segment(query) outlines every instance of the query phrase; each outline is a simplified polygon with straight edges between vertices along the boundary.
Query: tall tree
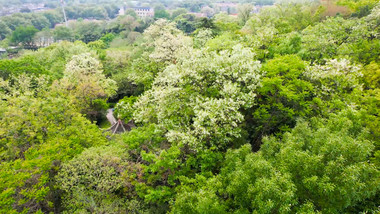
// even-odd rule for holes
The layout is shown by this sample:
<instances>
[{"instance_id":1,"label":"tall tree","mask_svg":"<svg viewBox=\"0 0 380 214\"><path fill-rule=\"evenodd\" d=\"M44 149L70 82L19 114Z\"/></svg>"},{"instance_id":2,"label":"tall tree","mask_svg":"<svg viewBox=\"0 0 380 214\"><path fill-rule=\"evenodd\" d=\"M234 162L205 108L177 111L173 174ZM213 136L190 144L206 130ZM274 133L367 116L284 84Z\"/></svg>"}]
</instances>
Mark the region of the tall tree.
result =
<instances>
[{"instance_id":1,"label":"tall tree","mask_svg":"<svg viewBox=\"0 0 380 214\"><path fill-rule=\"evenodd\" d=\"M68 95L68 98L72 100L74 106L83 113L87 115L90 119L94 120L98 119L99 114L103 109L98 104L104 103L104 100L115 94L117 87L116 82L104 76L102 64L89 53L85 53L79 55L73 56L71 61L67 64L64 72L64 76L57 85L57 89Z\"/></svg>"},{"instance_id":2,"label":"tall tree","mask_svg":"<svg viewBox=\"0 0 380 214\"><path fill-rule=\"evenodd\" d=\"M243 25L247 22L251 15L251 13L253 9L253 5L251 4L242 4L238 6L238 16L240 20L241 25Z\"/></svg>"},{"instance_id":3,"label":"tall tree","mask_svg":"<svg viewBox=\"0 0 380 214\"><path fill-rule=\"evenodd\" d=\"M12 34L11 41L15 43L15 44L19 44L21 43L25 48L30 49L35 48L34 46L33 39L35 35L38 31L39 30L32 26L23 27L25 26L19 26Z\"/></svg>"}]
</instances>

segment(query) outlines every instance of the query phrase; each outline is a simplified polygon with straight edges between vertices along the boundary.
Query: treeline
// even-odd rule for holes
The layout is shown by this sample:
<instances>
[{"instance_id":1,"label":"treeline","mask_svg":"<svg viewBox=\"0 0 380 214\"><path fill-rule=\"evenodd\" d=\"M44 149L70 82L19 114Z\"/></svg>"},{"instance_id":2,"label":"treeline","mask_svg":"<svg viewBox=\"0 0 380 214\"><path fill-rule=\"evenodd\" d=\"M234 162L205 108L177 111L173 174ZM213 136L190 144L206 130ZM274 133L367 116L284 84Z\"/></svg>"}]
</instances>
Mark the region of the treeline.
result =
<instances>
[{"instance_id":1,"label":"treeline","mask_svg":"<svg viewBox=\"0 0 380 214\"><path fill-rule=\"evenodd\" d=\"M10 1L4 0L0 0L0 5L5 6L19 5L31 3L34 4L38 4L42 3L46 5L53 5L55 6L51 8L57 7L60 3L55 0L14 0ZM67 4L94 4L113 3L120 3L120 1L118 0L74 0L65 0L63 1Z\"/></svg>"},{"instance_id":2,"label":"treeline","mask_svg":"<svg viewBox=\"0 0 380 214\"><path fill-rule=\"evenodd\" d=\"M0 18L0 39L3 40L8 38L17 44L20 43L24 43L23 39L10 38L18 36L13 35L13 33L20 34L26 33L25 37L27 37L26 40L32 40L34 36L37 32L44 32L40 34L47 38L46 32L53 28L58 24L64 23L62 11L59 7L48 11L35 13L21 13L13 14L9 16L5 16ZM90 5L72 6L66 7L66 11L68 19L78 20L84 19L88 19L105 20L112 19L116 17L119 11L119 7L113 4L107 4L105 5ZM2 46L7 46L7 40L4 45L4 41ZM27 27L29 30L27 31Z\"/></svg>"},{"instance_id":3,"label":"treeline","mask_svg":"<svg viewBox=\"0 0 380 214\"><path fill-rule=\"evenodd\" d=\"M237 17L224 13L216 14L214 18L195 18L188 14L182 14L171 20L159 19L150 24L142 23L131 14L116 19L106 28L112 32L86 44L82 41L63 41L35 51L25 51L20 57L0 61L0 212L11 213L287 213L379 213L380 193L380 37L380 5L354 1L347 5L354 11L349 15L323 16L325 8L318 4L283 4L266 8L256 14L247 13L249 5L242 7ZM131 131L118 135L110 135L104 122L105 110L114 107L114 115L125 122L132 122L138 126ZM353 6L360 3L367 5L370 11L357 16L363 7Z\"/></svg>"},{"instance_id":4,"label":"treeline","mask_svg":"<svg viewBox=\"0 0 380 214\"><path fill-rule=\"evenodd\" d=\"M80 6L76 5L65 7L68 19L80 19L78 18L87 19L95 19L100 20L111 19L115 18L118 14L119 10L120 9L118 5L114 4L106 4L100 5L100 6L96 4L92 5L91 4L85 5L87 4L81 4Z\"/></svg>"},{"instance_id":5,"label":"treeline","mask_svg":"<svg viewBox=\"0 0 380 214\"><path fill-rule=\"evenodd\" d=\"M0 18L0 24L1 28L0 33L1 47L6 48L9 46L16 46L21 44L23 48L30 49L34 49L47 46L56 41L65 40L72 41L77 40L81 40L86 43L97 40L103 35L107 33L121 33L112 29L115 21L109 21L116 18L120 8L115 4L83 4L87 2L81 2L80 6L72 2L67 2L65 9L67 17L70 21L68 28L63 27L64 23L62 11L60 7L43 12L37 13L19 13ZM175 21L180 29L184 30L188 34L194 32L198 25L199 19L188 12L200 12L206 14L207 17L211 17L220 12L218 8L213 8L212 2L206 2L202 1L196 2L150 2L149 5L154 6L154 20L148 18L140 19L132 9L127 9L126 14L129 17L122 22L140 23L133 30L140 33L155 20L162 18ZM240 5L234 9L235 14L245 5ZM89 29L93 27L93 32ZM248 9L244 9L249 13ZM119 18L116 22L120 22ZM132 5L127 6L132 8ZM95 20L102 20L100 22Z\"/></svg>"}]
</instances>

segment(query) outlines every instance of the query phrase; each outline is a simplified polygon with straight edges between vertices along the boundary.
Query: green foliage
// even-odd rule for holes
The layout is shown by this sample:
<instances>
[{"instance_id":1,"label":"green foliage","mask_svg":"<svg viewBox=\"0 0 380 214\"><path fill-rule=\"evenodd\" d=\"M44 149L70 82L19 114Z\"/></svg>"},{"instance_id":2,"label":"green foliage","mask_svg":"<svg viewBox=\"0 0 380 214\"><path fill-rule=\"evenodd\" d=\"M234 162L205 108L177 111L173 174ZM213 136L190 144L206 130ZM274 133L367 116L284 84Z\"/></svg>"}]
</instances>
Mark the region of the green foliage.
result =
<instances>
[{"instance_id":1,"label":"green foliage","mask_svg":"<svg viewBox=\"0 0 380 214\"><path fill-rule=\"evenodd\" d=\"M19 14L16 15L3 17L2 20L13 32L17 27L24 26L30 26L31 24L30 20L27 20L23 15Z\"/></svg>"},{"instance_id":2,"label":"green foliage","mask_svg":"<svg viewBox=\"0 0 380 214\"><path fill-rule=\"evenodd\" d=\"M353 24L354 22L351 20L346 20L341 17L334 17L329 19L312 27L311 26L302 31L302 50L300 51L300 55L303 59L307 60L320 62L324 62L324 59L332 59L337 55L338 47L344 43L352 30Z\"/></svg>"},{"instance_id":3,"label":"green foliage","mask_svg":"<svg viewBox=\"0 0 380 214\"><path fill-rule=\"evenodd\" d=\"M34 56L25 56L20 58L11 60L8 59L0 60L0 77L4 79L5 80L9 79L12 76L17 76L23 74L33 74L37 75L50 74L50 72L43 67Z\"/></svg>"},{"instance_id":4,"label":"green foliage","mask_svg":"<svg viewBox=\"0 0 380 214\"><path fill-rule=\"evenodd\" d=\"M360 124L360 119L355 112L345 112L337 115L331 115L329 120L314 118L309 122L299 121L297 126L289 133L285 134L282 140L273 137L265 139L261 151L257 153L252 153L249 144L237 150L231 150L227 153L225 162L220 174L208 180L198 191L181 191L172 213L186 213L187 209L194 213L214 212L219 213L235 212L240 213L273 213L314 212L333 213L342 212L349 207L353 207L361 201L374 195L379 187L379 172L373 164L367 162L374 148L372 142L366 140L367 132Z\"/></svg>"},{"instance_id":5,"label":"green foliage","mask_svg":"<svg viewBox=\"0 0 380 214\"><path fill-rule=\"evenodd\" d=\"M225 13L220 13L216 15L215 14L214 20L215 18L215 25L218 30L223 32L224 31L231 31L233 32L238 30L242 27L239 26L238 19L232 17Z\"/></svg>"},{"instance_id":6,"label":"green foliage","mask_svg":"<svg viewBox=\"0 0 380 214\"><path fill-rule=\"evenodd\" d=\"M312 111L314 90L313 86L309 81L305 80L304 73L307 64L295 55L287 55L285 56L277 57L267 62L263 67L265 75L261 82L261 87L257 89L257 103L252 114L252 119L246 123L248 127L254 127L252 141L255 145L260 143L262 137L268 135L281 132L278 131L289 131L289 128L293 127L298 117L308 117Z\"/></svg>"},{"instance_id":7,"label":"green foliage","mask_svg":"<svg viewBox=\"0 0 380 214\"><path fill-rule=\"evenodd\" d=\"M197 33L194 37L194 45L196 48L200 48L204 47L207 43L207 42L213 38L213 32L209 29L202 29L197 32Z\"/></svg>"},{"instance_id":8,"label":"green foliage","mask_svg":"<svg viewBox=\"0 0 380 214\"><path fill-rule=\"evenodd\" d=\"M374 89L379 88L380 88L380 66L378 63L372 62L370 64L365 67L363 72L365 81L367 86Z\"/></svg>"},{"instance_id":9,"label":"green foliage","mask_svg":"<svg viewBox=\"0 0 380 214\"><path fill-rule=\"evenodd\" d=\"M79 55L79 54L91 52L88 46L82 42L78 41L73 43L65 41L53 44L47 48L41 49L35 52L29 52L24 55L30 56L35 59L37 63L38 63L51 73L54 78L57 79L62 77L67 63L69 62L74 55Z\"/></svg>"},{"instance_id":10,"label":"green foliage","mask_svg":"<svg viewBox=\"0 0 380 214\"><path fill-rule=\"evenodd\" d=\"M127 121L130 121L133 117L134 110L133 107L134 103L137 101L137 97L132 96L130 97L126 97L119 101L115 108L114 114L117 115L117 118Z\"/></svg>"},{"instance_id":11,"label":"green foliage","mask_svg":"<svg viewBox=\"0 0 380 214\"><path fill-rule=\"evenodd\" d=\"M170 15L165 9L161 9L159 10L155 10L154 13L154 18L159 19L170 19Z\"/></svg>"},{"instance_id":12,"label":"green foliage","mask_svg":"<svg viewBox=\"0 0 380 214\"><path fill-rule=\"evenodd\" d=\"M344 0L340 2L352 8L353 13L326 17L334 9L325 8L316 2L292 1L277 1L276 5L258 9L249 4L236 6L213 1L181 1L149 2L155 6L155 18L137 16L133 9L127 9L126 15L116 17L119 7L103 0L80 0L80 7L75 0L68 0L65 9L70 20L67 27L62 26L63 16L60 8L39 13L14 14L0 18L0 36L2 47L9 49L0 59L0 213L252 213L378 213L380 201L380 71L379 44L380 6L369 0L352 1ZM114 116L135 125L129 132L104 136L100 128L88 120L97 121L101 129L108 122L105 118L107 108L114 108ZM13 49L11 45L12 34L28 39L16 41L28 48L47 47L32 51ZM186 11L203 13L207 17L201 18ZM267 4L272 0L256 1L256 5ZM134 7L133 2L127 2L127 8ZM251 2L231 0L242 4ZM59 6L56 1L49 6Z\"/></svg>"},{"instance_id":13,"label":"green foliage","mask_svg":"<svg viewBox=\"0 0 380 214\"><path fill-rule=\"evenodd\" d=\"M238 14L239 20L241 25L245 25L245 24L248 20L250 17L251 13L253 9L253 5L251 4L243 4L238 6Z\"/></svg>"},{"instance_id":14,"label":"green foliage","mask_svg":"<svg viewBox=\"0 0 380 214\"><path fill-rule=\"evenodd\" d=\"M133 17L137 19L137 15L135 11L133 9L129 8L125 11L125 15L128 15Z\"/></svg>"},{"instance_id":15,"label":"green foliage","mask_svg":"<svg viewBox=\"0 0 380 214\"><path fill-rule=\"evenodd\" d=\"M29 26L25 27L21 26L17 28L16 28L14 32L12 34L11 41L17 44L22 43L22 45L26 48L32 48L33 44L33 38L34 36L38 31L39 30L32 26Z\"/></svg>"},{"instance_id":16,"label":"green foliage","mask_svg":"<svg viewBox=\"0 0 380 214\"><path fill-rule=\"evenodd\" d=\"M118 34L119 33L123 32L123 34L128 34L134 31L139 29L141 26L144 30L144 24L139 21L137 17L132 15L123 15L125 16L120 16L116 19L112 21L106 26L106 30L112 33Z\"/></svg>"},{"instance_id":17,"label":"green foliage","mask_svg":"<svg viewBox=\"0 0 380 214\"><path fill-rule=\"evenodd\" d=\"M365 67L364 67L363 71L364 77L364 81L365 85L368 89L365 94L361 104L362 108L367 111L364 117L365 117L368 128L369 127L372 138L375 142L376 150L374 156L374 160L379 167L380 165L380 137L379 133L380 122L380 118L378 117L380 108L380 73L379 64L373 62Z\"/></svg>"},{"instance_id":18,"label":"green foliage","mask_svg":"<svg viewBox=\"0 0 380 214\"><path fill-rule=\"evenodd\" d=\"M3 40L4 39L12 33L11 29L2 21L0 21L0 40Z\"/></svg>"},{"instance_id":19,"label":"green foliage","mask_svg":"<svg viewBox=\"0 0 380 214\"><path fill-rule=\"evenodd\" d=\"M298 33L288 33L290 34L285 34L280 37L279 38L277 44L272 47L268 47L268 49L272 52L274 52L270 54L279 54L283 55L288 54L297 54L301 49L302 42L302 38L300 34Z\"/></svg>"},{"instance_id":20,"label":"green foliage","mask_svg":"<svg viewBox=\"0 0 380 214\"><path fill-rule=\"evenodd\" d=\"M59 14L58 16L55 12L45 12L43 13L16 13L9 16L7 16L1 17L1 19L10 29L14 31L17 28L21 26L33 26L39 30L43 30L42 29L51 27L60 22L63 19L58 18Z\"/></svg>"},{"instance_id":21,"label":"green foliage","mask_svg":"<svg viewBox=\"0 0 380 214\"><path fill-rule=\"evenodd\" d=\"M57 195L52 180L61 162L69 159L78 154L85 148L106 143L105 139L97 127L75 111L67 100L56 94L49 94L50 89L46 80L40 78L37 85L32 79L21 76L18 80L18 84L12 85L1 83L2 89L6 88L6 94L0 94L7 99L0 101L0 157L1 161L0 174L0 202L0 212L12 213L21 212L36 212L41 209L49 212L54 210Z\"/></svg>"},{"instance_id":22,"label":"green foliage","mask_svg":"<svg viewBox=\"0 0 380 214\"><path fill-rule=\"evenodd\" d=\"M129 51L122 51L110 50L107 54L107 64L105 64L105 68L107 72L112 72L112 78L116 81L118 86L117 97L120 99L126 96L137 96L141 94L146 90L150 89L154 80L155 76L165 68L165 64L160 62L156 62L150 59L149 56L138 56L135 60L133 54L131 57Z\"/></svg>"},{"instance_id":23,"label":"green foliage","mask_svg":"<svg viewBox=\"0 0 380 214\"><path fill-rule=\"evenodd\" d=\"M264 147L263 151L263 155L268 158L273 157L273 152L278 154L273 163L280 166L284 166L284 169L293 175L292 179L297 187L297 194L300 201L310 201L323 212L338 212L348 207L353 206L358 202L373 195L377 191L378 183L377 174L378 172L374 166L367 161L374 148L372 142L366 140L368 133L363 127L359 117L353 112L345 112L336 116L332 115L330 121L325 121L311 120L310 128L304 123L297 126L292 133L293 135L285 135L281 144L274 143L273 139L268 141ZM311 169L307 171L302 171L299 164L303 164L303 169ZM294 148L292 155L288 152L290 148ZM282 150L281 145L286 145ZM342 196L337 199L336 195Z\"/></svg>"},{"instance_id":24,"label":"green foliage","mask_svg":"<svg viewBox=\"0 0 380 214\"><path fill-rule=\"evenodd\" d=\"M275 28L277 32L281 33L289 33L293 31L298 31L302 30L318 21L319 21L323 8L318 8L314 5L309 5L296 3L294 4L279 4L274 7L270 7L265 9L259 13L252 16L247 22L244 27L244 30L255 34L259 28L265 27L271 27Z\"/></svg>"},{"instance_id":25,"label":"green foliage","mask_svg":"<svg viewBox=\"0 0 380 214\"><path fill-rule=\"evenodd\" d=\"M116 36L115 35L111 33L108 33L106 34L99 39L104 42L107 47L109 47L110 43L114 40Z\"/></svg>"},{"instance_id":26,"label":"green foliage","mask_svg":"<svg viewBox=\"0 0 380 214\"><path fill-rule=\"evenodd\" d=\"M205 18L202 18L198 21L197 28L201 29L203 28L210 29L214 31L216 30L216 26L214 22L214 19L212 19L204 17Z\"/></svg>"},{"instance_id":27,"label":"green foliage","mask_svg":"<svg viewBox=\"0 0 380 214\"><path fill-rule=\"evenodd\" d=\"M123 176L127 171L128 164L127 157L122 148L115 146L104 146L102 147L96 147L86 150L78 156L63 165L56 178L57 187L64 192L63 199L63 204L66 213L87 212L97 212L116 213L125 212L126 208L125 199L120 197L124 187L128 185L124 183Z\"/></svg>"},{"instance_id":28,"label":"green foliage","mask_svg":"<svg viewBox=\"0 0 380 214\"><path fill-rule=\"evenodd\" d=\"M176 27L182 31L187 34L193 33L196 29L196 18L194 15L190 14L181 14L183 15L179 15L174 21L176 22Z\"/></svg>"},{"instance_id":29,"label":"green foliage","mask_svg":"<svg viewBox=\"0 0 380 214\"><path fill-rule=\"evenodd\" d=\"M54 38L57 41L65 40L68 41L72 41L74 37L72 30L70 28L63 26L59 26L55 28L53 32Z\"/></svg>"},{"instance_id":30,"label":"green foliage","mask_svg":"<svg viewBox=\"0 0 380 214\"><path fill-rule=\"evenodd\" d=\"M355 1L351 0L339 0L338 3L338 4L343 5L349 7L349 8L362 16L368 15L369 14L365 14L364 11L369 11L378 4L378 1L374 0L359 0Z\"/></svg>"},{"instance_id":31,"label":"green foliage","mask_svg":"<svg viewBox=\"0 0 380 214\"><path fill-rule=\"evenodd\" d=\"M96 50L105 49L107 45L106 44L103 40L96 40L98 41L89 42L88 45L90 48Z\"/></svg>"},{"instance_id":32,"label":"green foliage","mask_svg":"<svg viewBox=\"0 0 380 214\"><path fill-rule=\"evenodd\" d=\"M33 26L39 30L46 29L44 28L49 28L51 24L50 23L48 19L44 16L39 14L31 14L30 17L31 22Z\"/></svg>"},{"instance_id":33,"label":"green foliage","mask_svg":"<svg viewBox=\"0 0 380 214\"><path fill-rule=\"evenodd\" d=\"M95 22L90 22L82 21L84 22L79 22L77 26L75 32L76 30L77 39L78 39L86 43L88 43L94 41L95 41L101 38L103 31L103 29L99 23Z\"/></svg>"},{"instance_id":34,"label":"green foliage","mask_svg":"<svg viewBox=\"0 0 380 214\"><path fill-rule=\"evenodd\" d=\"M212 39L207 41L206 46L207 47L212 51L231 50L235 45L239 44L240 36L240 35L230 32L226 32Z\"/></svg>"},{"instance_id":35,"label":"green foliage","mask_svg":"<svg viewBox=\"0 0 380 214\"><path fill-rule=\"evenodd\" d=\"M63 20L63 18L61 14L55 11L45 11L47 12L43 12L42 15L46 17L50 23L50 28L54 28L57 23L61 23Z\"/></svg>"},{"instance_id":36,"label":"green foliage","mask_svg":"<svg viewBox=\"0 0 380 214\"><path fill-rule=\"evenodd\" d=\"M359 62L364 64L368 64L372 62L373 61L379 61L379 57L378 57L380 54L379 49L380 51L380 40L371 40L361 39L353 43L347 43L343 45L339 48L339 54L345 56L350 56L350 58L354 61Z\"/></svg>"},{"instance_id":37,"label":"green foliage","mask_svg":"<svg viewBox=\"0 0 380 214\"><path fill-rule=\"evenodd\" d=\"M92 57L90 53L84 53L84 54L73 56L71 61L66 66L63 77L60 81L56 83L56 90L63 93L71 100L71 104L88 117L93 120L97 120L100 116L102 110L106 110L98 108L105 105L100 105L99 99L106 99L114 95L117 89L116 82L105 77L102 70L102 66L98 60Z\"/></svg>"},{"instance_id":38,"label":"green foliage","mask_svg":"<svg viewBox=\"0 0 380 214\"><path fill-rule=\"evenodd\" d=\"M104 5L104 6L97 4L89 4L87 5L80 5L82 6L75 5L68 7L65 8L68 19L80 19L78 18L87 19L94 19L103 20L109 18L114 18L117 13L118 13L118 8L113 5Z\"/></svg>"},{"instance_id":39,"label":"green foliage","mask_svg":"<svg viewBox=\"0 0 380 214\"><path fill-rule=\"evenodd\" d=\"M179 16L183 14L186 14L188 11L184 8L179 8L175 10L174 10L171 15L171 19L173 20Z\"/></svg>"}]
</instances>

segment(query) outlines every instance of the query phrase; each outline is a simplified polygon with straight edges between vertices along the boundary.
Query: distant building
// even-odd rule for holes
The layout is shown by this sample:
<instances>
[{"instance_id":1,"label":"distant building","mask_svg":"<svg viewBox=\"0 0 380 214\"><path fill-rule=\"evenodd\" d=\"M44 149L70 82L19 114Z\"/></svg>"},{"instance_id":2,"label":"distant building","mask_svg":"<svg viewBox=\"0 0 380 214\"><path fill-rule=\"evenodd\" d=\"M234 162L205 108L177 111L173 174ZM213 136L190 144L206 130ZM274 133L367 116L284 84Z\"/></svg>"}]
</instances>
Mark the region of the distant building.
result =
<instances>
[{"instance_id":1,"label":"distant building","mask_svg":"<svg viewBox=\"0 0 380 214\"><path fill-rule=\"evenodd\" d=\"M24 6L25 6L32 11L40 11L45 9L45 4L41 3L39 4L24 4Z\"/></svg>"},{"instance_id":2,"label":"distant building","mask_svg":"<svg viewBox=\"0 0 380 214\"><path fill-rule=\"evenodd\" d=\"M5 7L0 10L0 16L5 16L13 14L22 12L22 10L33 12L37 12L46 11L47 9L43 3L35 4L30 3L26 3L19 6L15 6Z\"/></svg>"},{"instance_id":3,"label":"distant building","mask_svg":"<svg viewBox=\"0 0 380 214\"><path fill-rule=\"evenodd\" d=\"M236 3L226 2L228 3L221 2L220 3L216 3L214 4L216 8L218 8L220 11L225 12L229 14L233 14L238 12L237 11L238 4Z\"/></svg>"},{"instance_id":4,"label":"distant building","mask_svg":"<svg viewBox=\"0 0 380 214\"><path fill-rule=\"evenodd\" d=\"M119 10L119 11L118 15L121 16L125 15L125 11L124 7L121 7Z\"/></svg>"},{"instance_id":5,"label":"distant building","mask_svg":"<svg viewBox=\"0 0 380 214\"><path fill-rule=\"evenodd\" d=\"M139 17L153 17L154 15L154 9L149 7L134 7L136 8L132 8Z\"/></svg>"}]
</instances>

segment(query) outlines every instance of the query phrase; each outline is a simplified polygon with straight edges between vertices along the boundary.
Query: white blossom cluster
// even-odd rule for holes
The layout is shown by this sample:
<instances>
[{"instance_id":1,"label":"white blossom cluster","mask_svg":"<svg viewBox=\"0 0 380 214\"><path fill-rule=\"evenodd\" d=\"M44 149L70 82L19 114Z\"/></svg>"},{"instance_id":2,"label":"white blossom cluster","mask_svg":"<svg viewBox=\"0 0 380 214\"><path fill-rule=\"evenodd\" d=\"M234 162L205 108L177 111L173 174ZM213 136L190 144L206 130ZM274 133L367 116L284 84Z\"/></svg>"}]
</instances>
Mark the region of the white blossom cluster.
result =
<instances>
[{"instance_id":1,"label":"white blossom cluster","mask_svg":"<svg viewBox=\"0 0 380 214\"><path fill-rule=\"evenodd\" d=\"M377 39L378 38L380 37L380 31L378 29L380 25L380 2L372 9L371 14L370 14L366 17L366 21L369 25L371 29L374 29L374 33ZM375 30L376 29L378 30Z\"/></svg>"},{"instance_id":2,"label":"white blossom cluster","mask_svg":"<svg viewBox=\"0 0 380 214\"><path fill-rule=\"evenodd\" d=\"M212 30L208 29L202 29L198 31L198 32L194 38L194 40L195 46L200 48L204 46L211 38L212 40L213 35Z\"/></svg>"},{"instance_id":3,"label":"white blossom cluster","mask_svg":"<svg viewBox=\"0 0 380 214\"><path fill-rule=\"evenodd\" d=\"M230 51L223 51L219 53L200 50L195 50L186 57L180 57L177 64L170 65L156 78L152 88L143 95L135 105L136 110L134 117L136 121L145 123L154 122L167 131L167 139L173 143L186 143L198 148L205 144L219 146L235 137L240 137L239 124L245 119L240 111L253 105L255 96L254 89L259 85L261 76L260 70L261 66L259 62L254 60L255 54L250 49L237 45Z\"/></svg>"},{"instance_id":4,"label":"white blossom cluster","mask_svg":"<svg viewBox=\"0 0 380 214\"><path fill-rule=\"evenodd\" d=\"M106 78L104 74L103 75L102 64L98 60L92 57L90 53L84 53L82 54L73 56L72 60L67 64L64 73L64 77L62 80L63 84L70 87L76 87L80 85L86 84L86 85L90 84L94 84L94 86L98 87L108 96L112 96L116 92L117 88L116 81Z\"/></svg>"},{"instance_id":5,"label":"white blossom cluster","mask_svg":"<svg viewBox=\"0 0 380 214\"><path fill-rule=\"evenodd\" d=\"M152 60L159 62L164 62L175 63L177 56L180 52L187 51L192 47L192 39L186 36L179 30L175 27L174 23L171 23L163 19L159 19L161 20L156 21L154 25L151 26L144 32L144 36L147 42L147 46L153 46L154 50L149 56Z\"/></svg>"},{"instance_id":6,"label":"white blossom cluster","mask_svg":"<svg viewBox=\"0 0 380 214\"><path fill-rule=\"evenodd\" d=\"M362 86L359 80L363 75L361 72L361 66L352 65L349 60L345 59L334 59L327 61L326 65L319 65L309 66L305 72L304 75L312 81L318 84L320 88L319 94L325 95L330 95L336 92L344 90L351 90L355 88L361 90Z\"/></svg>"}]
</instances>

